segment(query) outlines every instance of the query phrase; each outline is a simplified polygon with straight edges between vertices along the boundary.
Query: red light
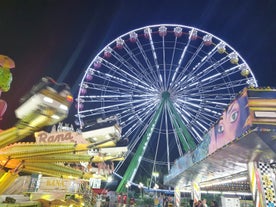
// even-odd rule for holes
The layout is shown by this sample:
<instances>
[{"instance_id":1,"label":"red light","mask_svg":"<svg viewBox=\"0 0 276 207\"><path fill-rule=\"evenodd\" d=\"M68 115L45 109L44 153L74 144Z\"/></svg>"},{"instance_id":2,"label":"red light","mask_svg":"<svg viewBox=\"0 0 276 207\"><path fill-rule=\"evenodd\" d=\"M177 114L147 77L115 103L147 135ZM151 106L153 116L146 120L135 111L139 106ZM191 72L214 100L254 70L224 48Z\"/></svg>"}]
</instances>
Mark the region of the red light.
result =
<instances>
[{"instance_id":1,"label":"red light","mask_svg":"<svg viewBox=\"0 0 276 207\"><path fill-rule=\"evenodd\" d=\"M71 95L67 95L66 99L67 99L68 102L73 102L73 97Z\"/></svg>"}]
</instances>

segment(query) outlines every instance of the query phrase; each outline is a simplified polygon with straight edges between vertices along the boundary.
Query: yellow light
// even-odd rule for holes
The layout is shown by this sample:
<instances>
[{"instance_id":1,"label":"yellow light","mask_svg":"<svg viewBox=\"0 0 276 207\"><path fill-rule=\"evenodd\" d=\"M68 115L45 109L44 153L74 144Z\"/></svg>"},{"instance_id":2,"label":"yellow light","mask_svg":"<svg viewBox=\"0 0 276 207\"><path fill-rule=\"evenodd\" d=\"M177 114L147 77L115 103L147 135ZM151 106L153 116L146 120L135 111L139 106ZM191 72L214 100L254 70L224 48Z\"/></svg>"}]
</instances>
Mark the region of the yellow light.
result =
<instances>
[{"instance_id":1,"label":"yellow light","mask_svg":"<svg viewBox=\"0 0 276 207\"><path fill-rule=\"evenodd\" d=\"M47 200L51 200L52 196L51 194L43 194L41 198Z\"/></svg>"},{"instance_id":2,"label":"yellow light","mask_svg":"<svg viewBox=\"0 0 276 207\"><path fill-rule=\"evenodd\" d=\"M155 177L159 177L159 173L158 172L154 172L151 174Z\"/></svg>"},{"instance_id":3,"label":"yellow light","mask_svg":"<svg viewBox=\"0 0 276 207\"><path fill-rule=\"evenodd\" d=\"M54 114L50 117L57 120L61 119L60 118L60 117Z\"/></svg>"},{"instance_id":4,"label":"yellow light","mask_svg":"<svg viewBox=\"0 0 276 207\"><path fill-rule=\"evenodd\" d=\"M48 97L44 97L43 99L44 101L49 103L53 103L53 99Z\"/></svg>"},{"instance_id":5,"label":"yellow light","mask_svg":"<svg viewBox=\"0 0 276 207\"><path fill-rule=\"evenodd\" d=\"M111 182L112 181L112 177L110 175L107 180L107 182Z\"/></svg>"},{"instance_id":6,"label":"yellow light","mask_svg":"<svg viewBox=\"0 0 276 207\"><path fill-rule=\"evenodd\" d=\"M64 110L67 111L68 111L68 107L66 105L62 104L59 106L59 108Z\"/></svg>"}]
</instances>

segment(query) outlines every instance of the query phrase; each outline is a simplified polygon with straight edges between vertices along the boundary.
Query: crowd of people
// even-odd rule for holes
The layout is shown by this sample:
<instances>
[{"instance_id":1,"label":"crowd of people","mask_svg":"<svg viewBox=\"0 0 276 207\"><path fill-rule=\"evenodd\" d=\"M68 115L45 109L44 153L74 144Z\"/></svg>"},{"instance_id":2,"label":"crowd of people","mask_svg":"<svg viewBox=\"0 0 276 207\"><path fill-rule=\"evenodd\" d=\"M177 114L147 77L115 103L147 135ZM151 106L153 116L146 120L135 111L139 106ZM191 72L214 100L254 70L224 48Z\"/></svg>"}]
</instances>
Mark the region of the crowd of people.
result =
<instances>
[{"instance_id":1,"label":"crowd of people","mask_svg":"<svg viewBox=\"0 0 276 207\"><path fill-rule=\"evenodd\" d=\"M173 198L170 196L165 195L161 194L160 195L155 197L154 202L154 207L167 207L174 206L173 203ZM195 201L193 200L191 200L190 205L190 207L218 207L218 205L217 201L213 200L207 203L207 201L204 197L204 199Z\"/></svg>"},{"instance_id":2,"label":"crowd of people","mask_svg":"<svg viewBox=\"0 0 276 207\"><path fill-rule=\"evenodd\" d=\"M209 207L207 204L207 200L205 199L201 199L203 200L198 200L194 202L192 202L191 207ZM218 207L218 203L214 200L213 199L210 203L210 207Z\"/></svg>"},{"instance_id":3,"label":"crowd of people","mask_svg":"<svg viewBox=\"0 0 276 207\"><path fill-rule=\"evenodd\" d=\"M154 202L154 206L157 207L167 207L172 206L173 200L174 199L170 196L165 195L161 194L160 195L155 197Z\"/></svg>"}]
</instances>

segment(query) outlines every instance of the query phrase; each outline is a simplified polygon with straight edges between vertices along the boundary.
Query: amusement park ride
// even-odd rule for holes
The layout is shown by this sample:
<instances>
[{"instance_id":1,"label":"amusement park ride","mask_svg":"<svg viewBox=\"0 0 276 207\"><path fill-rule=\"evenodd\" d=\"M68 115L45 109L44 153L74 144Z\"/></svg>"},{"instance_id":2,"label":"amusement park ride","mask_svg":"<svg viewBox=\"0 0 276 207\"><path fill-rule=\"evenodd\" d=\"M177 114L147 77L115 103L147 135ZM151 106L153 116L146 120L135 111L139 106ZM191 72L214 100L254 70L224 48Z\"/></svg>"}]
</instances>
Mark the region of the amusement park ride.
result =
<instances>
[{"instance_id":1,"label":"amusement park ride","mask_svg":"<svg viewBox=\"0 0 276 207\"><path fill-rule=\"evenodd\" d=\"M76 131L67 125L62 126L61 122L67 115L73 99L66 84L58 84L50 78L43 78L41 82L33 88L29 94L22 98L22 105L14 112L19 120L14 127L0 132L0 164L1 168L0 193L7 192L12 182L23 183L15 180L20 173L37 175L30 180L29 189L32 189L32 198L41 199L46 192L51 192L51 196L56 198L65 189L73 194L77 194L77 189L81 189L82 183L89 181L89 185L99 189L101 180L106 180L111 173L121 179L115 192L120 193L128 191L128 187L139 182L137 172L152 174L159 169L163 174L164 180L163 184L174 190L175 205L180 207L181 192L190 192L194 200L200 199L203 191L207 193L222 188L221 182L231 179L231 183L237 183L241 177L245 177L245 183L251 186L244 190L249 192L257 206L275 206L275 174L276 90L271 88L259 88L253 73L239 53L221 39L203 30L183 25L163 24L149 26L130 31L111 42L95 56L87 68L81 82L75 106L77 110L76 121L80 129ZM20 143L20 140L32 134L37 141L30 143ZM40 130L44 127L56 124L50 133ZM150 173L142 170L145 163L151 165ZM122 140L128 140L128 147L116 145ZM10 76L7 66L2 63L2 70ZM158 184L151 178L150 184L145 188L152 188L151 183Z\"/></svg>"},{"instance_id":2,"label":"amusement park ride","mask_svg":"<svg viewBox=\"0 0 276 207\"><path fill-rule=\"evenodd\" d=\"M102 129L88 130L82 133L74 131L72 127L62 125L61 121L66 118L73 99L67 84L56 83L52 78L45 77L36 85L31 90L28 94L21 99L22 105L14 111L19 121L11 128L0 132L0 194L3 194L7 189L13 185L15 180L19 180L16 186L20 188L22 184L19 174L37 174L65 179L78 180L90 181L94 179L105 181L112 172L112 163L123 159L127 147L116 147L116 144L120 139L121 134L120 127L116 124ZM35 133L36 142L19 142L24 138ZM57 130L54 125L51 133L40 131L43 127L58 124ZM11 84L11 77L5 82L2 80L2 83ZM36 189L39 184L37 181L36 184L32 184ZM3 63L1 70L6 70L5 66ZM110 166L104 165L107 160ZM2 107L3 114L6 107ZM101 123L106 121L101 119Z\"/></svg>"},{"instance_id":3,"label":"amusement park ride","mask_svg":"<svg viewBox=\"0 0 276 207\"><path fill-rule=\"evenodd\" d=\"M154 188L152 184L157 184L153 176L156 171L162 173L164 178L162 185L173 188L175 193L185 189L185 185L191 187L193 183L198 183L202 190L206 189L207 181L214 179L230 178L239 172L248 172L247 164L252 161L254 168L250 167L252 174L258 176L257 164L263 162L269 165L275 161L275 140L273 132L275 128L275 90L270 88L259 88L253 72L247 63L236 50L220 38L206 31L190 26L175 24L158 24L138 28L121 35L106 45L90 62L80 83L77 101L77 112L76 116L81 128L89 120L99 116L115 115L119 118L122 129L122 137L129 139L129 150L125 158L115 170L114 174L121 178L116 192L126 192L130 185L138 185L142 180L140 175L144 174L151 178L147 187ZM252 130L263 130L271 133L250 133L250 138L242 139L243 135ZM239 109L237 102L241 102L252 105ZM200 187L196 191L186 190L200 196ZM263 192L259 187L258 200ZM243 150L247 156L238 156ZM275 203L275 198L268 202ZM238 125L239 130L234 133ZM238 98L241 93L243 98ZM242 122L246 123L244 128ZM213 185L214 181L208 184Z\"/></svg>"}]
</instances>

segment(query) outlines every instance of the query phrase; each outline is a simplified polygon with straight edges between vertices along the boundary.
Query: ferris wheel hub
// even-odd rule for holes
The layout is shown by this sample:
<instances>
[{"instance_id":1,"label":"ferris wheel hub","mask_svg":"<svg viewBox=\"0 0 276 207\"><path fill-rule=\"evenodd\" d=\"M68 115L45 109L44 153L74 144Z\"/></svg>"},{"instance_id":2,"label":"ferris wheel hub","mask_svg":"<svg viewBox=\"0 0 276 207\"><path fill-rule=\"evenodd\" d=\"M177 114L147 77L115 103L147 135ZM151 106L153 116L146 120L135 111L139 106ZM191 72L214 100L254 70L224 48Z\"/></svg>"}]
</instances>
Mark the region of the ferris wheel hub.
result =
<instances>
[{"instance_id":1,"label":"ferris wheel hub","mask_svg":"<svg viewBox=\"0 0 276 207\"><path fill-rule=\"evenodd\" d=\"M168 91L164 91L163 93L162 91L162 98L165 99L169 99L170 97L170 93Z\"/></svg>"}]
</instances>

